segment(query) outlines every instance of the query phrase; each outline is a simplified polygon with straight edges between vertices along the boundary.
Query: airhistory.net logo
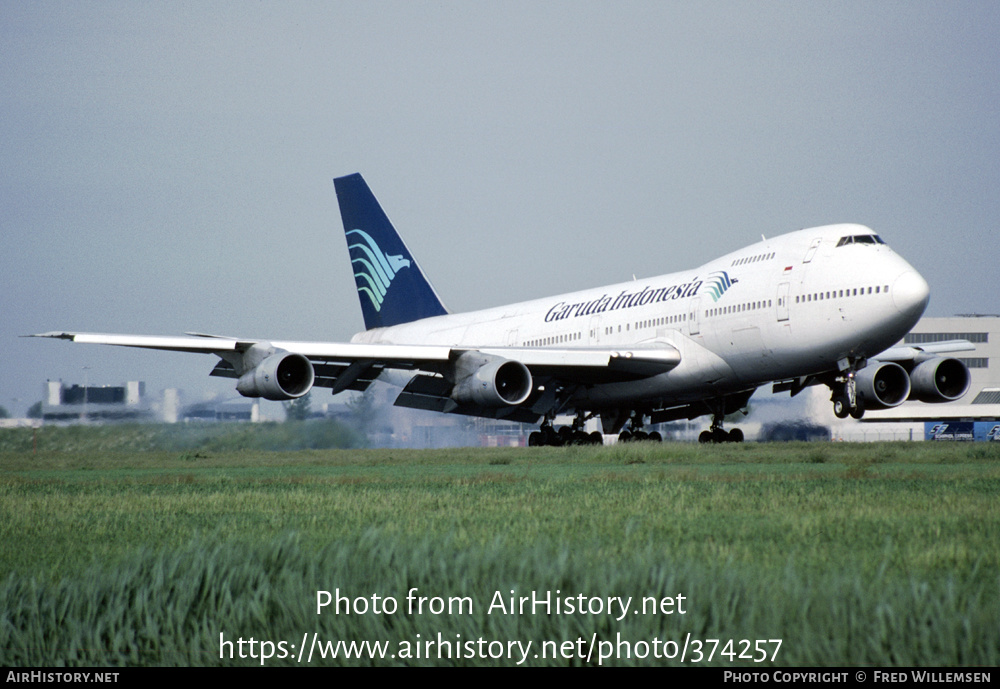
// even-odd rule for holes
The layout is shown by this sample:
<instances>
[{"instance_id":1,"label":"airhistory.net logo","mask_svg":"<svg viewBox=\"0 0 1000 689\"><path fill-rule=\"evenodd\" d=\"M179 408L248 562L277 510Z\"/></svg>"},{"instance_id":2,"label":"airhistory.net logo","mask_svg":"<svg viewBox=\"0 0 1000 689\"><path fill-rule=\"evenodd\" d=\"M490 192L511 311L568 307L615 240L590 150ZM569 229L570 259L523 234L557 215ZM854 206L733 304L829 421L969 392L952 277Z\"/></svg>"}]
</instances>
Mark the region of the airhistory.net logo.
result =
<instances>
[{"instance_id":1,"label":"airhistory.net logo","mask_svg":"<svg viewBox=\"0 0 1000 689\"><path fill-rule=\"evenodd\" d=\"M369 297L376 311L380 311L389 287L400 269L410 267L410 261L399 255L386 255L371 236L361 230L356 229L346 232L348 237L353 234L359 235L362 241L348 246L352 258L351 263L357 266L355 275L359 293L364 293Z\"/></svg>"}]
</instances>

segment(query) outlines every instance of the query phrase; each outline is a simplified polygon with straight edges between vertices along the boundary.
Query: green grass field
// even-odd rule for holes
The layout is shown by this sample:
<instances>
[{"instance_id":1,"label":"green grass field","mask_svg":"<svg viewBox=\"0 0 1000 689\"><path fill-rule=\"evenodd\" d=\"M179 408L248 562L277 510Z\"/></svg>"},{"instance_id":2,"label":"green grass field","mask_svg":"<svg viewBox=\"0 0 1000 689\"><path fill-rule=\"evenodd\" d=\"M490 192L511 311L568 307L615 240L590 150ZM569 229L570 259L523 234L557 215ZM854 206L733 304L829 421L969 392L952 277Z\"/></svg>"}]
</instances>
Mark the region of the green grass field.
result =
<instances>
[{"instance_id":1,"label":"green grass field","mask_svg":"<svg viewBox=\"0 0 1000 689\"><path fill-rule=\"evenodd\" d=\"M242 665L305 665L309 647L313 665L665 665L772 666L825 665L997 665L1000 661L1000 447L978 444L753 444L713 447L684 444L639 444L612 447L409 450L264 450L281 428L173 437L163 428L5 430L0 439L0 665ZM510 611L511 590L515 597L549 597L553 607ZM317 591L337 592L345 599L338 614L330 604L317 615ZM640 609L643 602L672 600L672 611ZM408 610L408 591L425 598L421 612ZM386 643L379 647L333 647L336 641ZM608 597L632 598L625 614Z\"/></svg>"}]
</instances>

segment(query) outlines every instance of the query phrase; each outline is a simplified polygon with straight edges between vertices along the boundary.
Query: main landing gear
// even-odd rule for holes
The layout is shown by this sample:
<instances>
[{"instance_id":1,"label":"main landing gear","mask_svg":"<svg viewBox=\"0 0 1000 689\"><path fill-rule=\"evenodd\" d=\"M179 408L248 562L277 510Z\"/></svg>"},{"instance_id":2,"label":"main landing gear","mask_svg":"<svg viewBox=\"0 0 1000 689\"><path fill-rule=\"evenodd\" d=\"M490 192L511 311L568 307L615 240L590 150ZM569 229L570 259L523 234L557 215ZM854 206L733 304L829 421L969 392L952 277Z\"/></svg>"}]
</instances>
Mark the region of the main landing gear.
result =
<instances>
[{"instance_id":1,"label":"main landing gear","mask_svg":"<svg viewBox=\"0 0 1000 689\"><path fill-rule=\"evenodd\" d=\"M551 418L546 417L539 430L530 434L528 440L528 447L551 446L586 445L603 445L603 436L598 430L588 434L583 430L583 426L588 417L581 414L576 417L571 426L562 426L557 429L553 426Z\"/></svg>"},{"instance_id":2,"label":"main landing gear","mask_svg":"<svg viewBox=\"0 0 1000 689\"><path fill-rule=\"evenodd\" d=\"M716 405L713 415L713 420L709 430L703 431L699 436L699 442L703 444L712 443L742 443L744 440L744 434L741 429L735 428L728 432L723 429L723 424L725 413L724 405Z\"/></svg>"},{"instance_id":3,"label":"main landing gear","mask_svg":"<svg viewBox=\"0 0 1000 689\"><path fill-rule=\"evenodd\" d=\"M708 430L702 432L699 436L699 442L704 444L711 443L719 444L720 443L742 443L744 440L744 434L741 429L735 428L728 432L724 430L721 426L716 426L713 422L713 426Z\"/></svg>"},{"instance_id":4,"label":"main landing gear","mask_svg":"<svg viewBox=\"0 0 1000 689\"><path fill-rule=\"evenodd\" d=\"M528 446L533 447L542 446L603 445L603 434L597 431L588 433L583 430L584 423L597 414L586 414L581 412L574 420L571 426L562 426L557 429L553 426L552 417L547 416L543 421L539 431L531 433L528 438ZM647 432L643 430L643 415L633 412L628 420L628 427L622 430L618 438L618 442L662 441L662 435L657 431ZM624 424L623 418L619 417L619 423Z\"/></svg>"},{"instance_id":5,"label":"main landing gear","mask_svg":"<svg viewBox=\"0 0 1000 689\"><path fill-rule=\"evenodd\" d=\"M662 442L662 436L658 431L653 431L648 433L640 429L634 431L624 430L619 435L619 442L636 442L645 441Z\"/></svg>"},{"instance_id":6,"label":"main landing gear","mask_svg":"<svg viewBox=\"0 0 1000 689\"><path fill-rule=\"evenodd\" d=\"M658 431L648 432L643 430L643 416L636 412L630 419L628 428L624 430L619 434L618 443L647 441L662 442L662 436Z\"/></svg>"}]
</instances>

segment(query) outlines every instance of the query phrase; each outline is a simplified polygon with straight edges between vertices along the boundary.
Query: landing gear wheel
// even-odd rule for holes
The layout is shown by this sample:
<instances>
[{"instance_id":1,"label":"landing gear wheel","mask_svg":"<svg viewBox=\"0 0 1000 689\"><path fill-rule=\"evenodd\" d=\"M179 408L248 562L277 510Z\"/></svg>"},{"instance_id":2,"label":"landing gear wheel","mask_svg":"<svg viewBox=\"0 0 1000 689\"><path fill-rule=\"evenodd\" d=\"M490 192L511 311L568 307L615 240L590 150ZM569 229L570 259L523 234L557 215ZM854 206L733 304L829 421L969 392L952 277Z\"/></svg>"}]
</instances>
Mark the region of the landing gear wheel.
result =
<instances>
[{"instance_id":1,"label":"landing gear wheel","mask_svg":"<svg viewBox=\"0 0 1000 689\"><path fill-rule=\"evenodd\" d=\"M712 428L714 429L703 431L699 436L699 443L706 444L711 443L715 444L728 443L740 443L744 442L744 432L740 429L736 428L728 432L721 428Z\"/></svg>"},{"instance_id":2,"label":"landing gear wheel","mask_svg":"<svg viewBox=\"0 0 1000 689\"><path fill-rule=\"evenodd\" d=\"M864 416L865 410L863 405L859 399L855 407L850 410L850 416L855 419L860 420Z\"/></svg>"},{"instance_id":3,"label":"landing gear wheel","mask_svg":"<svg viewBox=\"0 0 1000 689\"><path fill-rule=\"evenodd\" d=\"M654 431L649 434L648 439L655 442L662 442L662 436L658 431Z\"/></svg>"},{"instance_id":4,"label":"landing gear wheel","mask_svg":"<svg viewBox=\"0 0 1000 689\"><path fill-rule=\"evenodd\" d=\"M619 443L625 443L633 441L633 434L628 431L622 431L619 435L618 439Z\"/></svg>"},{"instance_id":5,"label":"landing gear wheel","mask_svg":"<svg viewBox=\"0 0 1000 689\"><path fill-rule=\"evenodd\" d=\"M528 447L535 447L545 446L556 447L575 445L588 445L592 444L599 445L603 444L603 435L596 431L589 434L582 430L582 422L571 426L561 426L557 429L552 425L550 420L546 420L541 426L538 431L530 433L528 437Z\"/></svg>"},{"instance_id":6,"label":"landing gear wheel","mask_svg":"<svg viewBox=\"0 0 1000 689\"><path fill-rule=\"evenodd\" d=\"M846 396L842 395L836 395L833 400L833 408L835 416L840 419L845 419L851 414L851 410L849 402Z\"/></svg>"},{"instance_id":7,"label":"landing gear wheel","mask_svg":"<svg viewBox=\"0 0 1000 689\"><path fill-rule=\"evenodd\" d=\"M574 433L571 427L561 426L559 429L557 434L558 438L558 444L561 446L572 445L574 438Z\"/></svg>"},{"instance_id":8,"label":"landing gear wheel","mask_svg":"<svg viewBox=\"0 0 1000 689\"><path fill-rule=\"evenodd\" d=\"M541 430L542 438L542 445L549 446L558 446L559 442L559 437L555 430L552 426L543 426Z\"/></svg>"}]
</instances>

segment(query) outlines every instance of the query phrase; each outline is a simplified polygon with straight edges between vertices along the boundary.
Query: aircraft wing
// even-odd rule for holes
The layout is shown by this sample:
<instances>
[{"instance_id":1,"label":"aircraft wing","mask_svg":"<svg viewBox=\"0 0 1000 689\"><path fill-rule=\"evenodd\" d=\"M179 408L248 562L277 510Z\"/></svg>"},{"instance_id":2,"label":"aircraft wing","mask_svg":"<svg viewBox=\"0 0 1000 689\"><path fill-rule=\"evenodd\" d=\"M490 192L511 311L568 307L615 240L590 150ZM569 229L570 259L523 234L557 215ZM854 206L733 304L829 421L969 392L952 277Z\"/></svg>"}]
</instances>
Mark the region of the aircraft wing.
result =
<instances>
[{"instance_id":1,"label":"aircraft wing","mask_svg":"<svg viewBox=\"0 0 1000 689\"><path fill-rule=\"evenodd\" d=\"M956 339L932 343L894 347L884 351L873 358L882 361L905 362L914 361L921 358L925 358L929 355L936 355L975 350L975 345L967 340Z\"/></svg>"},{"instance_id":2,"label":"aircraft wing","mask_svg":"<svg viewBox=\"0 0 1000 689\"><path fill-rule=\"evenodd\" d=\"M310 384L294 388L301 391L284 397L259 394L272 399L287 399L302 395L312 386L332 388L333 395L347 389L363 391L387 368L428 372L416 386L424 397L440 398L434 406L447 406L457 383L486 369L492 370L507 362L518 362L530 372L529 380L557 380L568 385L636 380L672 370L680 363L680 351L668 345L611 348L487 347L275 341L236 338L190 333L185 336L151 336L53 331L30 336L69 340L75 342L217 355L221 359L210 375L241 379L263 367L271 360L274 367L273 376L276 380L283 375L279 367L282 358L292 354L309 360L312 369ZM256 389L237 386L243 395Z\"/></svg>"},{"instance_id":3,"label":"aircraft wing","mask_svg":"<svg viewBox=\"0 0 1000 689\"><path fill-rule=\"evenodd\" d=\"M53 331L26 336L31 337L62 339L84 344L97 344L198 353L213 353L227 351L236 351L240 341L234 338L227 338L208 336L154 336Z\"/></svg>"}]
</instances>

